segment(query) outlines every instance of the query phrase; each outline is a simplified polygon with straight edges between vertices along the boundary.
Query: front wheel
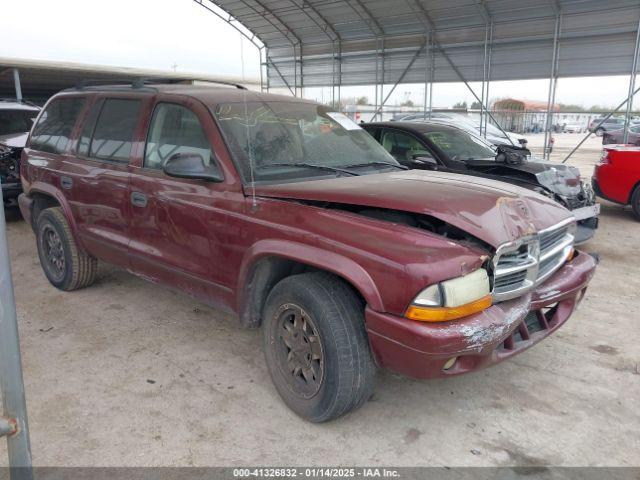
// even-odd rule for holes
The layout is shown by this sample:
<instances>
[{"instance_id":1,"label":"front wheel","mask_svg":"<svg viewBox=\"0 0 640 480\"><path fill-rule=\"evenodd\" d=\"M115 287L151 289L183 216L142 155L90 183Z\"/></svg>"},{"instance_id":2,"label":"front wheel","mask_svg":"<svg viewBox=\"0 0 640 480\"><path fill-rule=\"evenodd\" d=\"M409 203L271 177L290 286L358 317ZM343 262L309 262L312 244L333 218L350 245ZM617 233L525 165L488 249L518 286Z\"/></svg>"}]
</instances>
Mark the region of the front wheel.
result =
<instances>
[{"instance_id":1,"label":"front wheel","mask_svg":"<svg viewBox=\"0 0 640 480\"><path fill-rule=\"evenodd\" d=\"M595 130L595 135L598 137L602 137L604 133L604 129L603 128L599 128Z\"/></svg>"},{"instance_id":2,"label":"front wheel","mask_svg":"<svg viewBox=\"0 0 640 480\"><path fill-rule=\"evenodd\" d=\"M279 282L269 294L264 310L263 339L266 362L276 389L284 401L295 413L312 422L324 422L338 417L362 405L372 395L376 369L370 350L364 324L364 306L354 291L340 279L330 274L318 272L290 276Z\"/></svg>"},{"instance_id":3,"label":"front wheel","mask_svg":"<svg viewBox=\"0 0 640 480\"><path fill-rule=\"evenodd\" d=\"M631 196L631 205L633 212L636 217L636 219L640 220L640 185L639 185L637 186L636 186Z\"/></svg>"}]
</instances>

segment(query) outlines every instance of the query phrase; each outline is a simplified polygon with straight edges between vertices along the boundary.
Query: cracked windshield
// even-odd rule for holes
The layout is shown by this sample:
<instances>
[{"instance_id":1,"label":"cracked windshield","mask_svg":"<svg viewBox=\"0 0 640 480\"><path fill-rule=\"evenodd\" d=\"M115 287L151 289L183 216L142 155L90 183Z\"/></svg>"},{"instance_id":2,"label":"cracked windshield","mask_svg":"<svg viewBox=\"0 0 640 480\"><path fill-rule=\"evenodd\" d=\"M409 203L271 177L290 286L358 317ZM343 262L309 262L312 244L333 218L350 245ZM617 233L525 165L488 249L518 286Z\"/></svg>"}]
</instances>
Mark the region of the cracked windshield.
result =
<instances>
[{"instance_id":1,"label":"cracked windshield","mask_svg":"<svg viewBox=\"0 0 640 480\"><path fill-rule=\"evenodd\" d=\"M216 107L215 114L237 165L246 183L294 181L330 176L352 176L404 169L372 137L346 116L315 104L284 102L247 102L221 104Z\"/></svg>"}]
</instances>

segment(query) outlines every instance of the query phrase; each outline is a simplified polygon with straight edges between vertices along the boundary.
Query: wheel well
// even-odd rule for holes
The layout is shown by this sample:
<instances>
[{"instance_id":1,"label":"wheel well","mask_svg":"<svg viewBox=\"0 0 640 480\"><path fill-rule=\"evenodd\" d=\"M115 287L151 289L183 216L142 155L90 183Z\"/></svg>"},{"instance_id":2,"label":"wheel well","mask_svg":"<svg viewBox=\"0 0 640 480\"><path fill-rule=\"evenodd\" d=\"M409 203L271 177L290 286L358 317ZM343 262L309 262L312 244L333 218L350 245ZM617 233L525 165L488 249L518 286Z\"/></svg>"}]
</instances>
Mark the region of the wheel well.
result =
<instances>
[{"instance_id":1,"label":"wheel well","mask_svg":"<svg viewBox=\"0 0 640 480\"><path fill-rule=\"evenodd\" d=\"M260 259L252 266L242 291L240 311L240 322L247 327L260 327L262 320L262 310L269 294L275 285L286 277L303 273L325 271L314 266L282 257L273 256ZM364 297L350 282L332 272L327 272L339 278L355 292L362 301L363 305L366 304Z\"/></svg>"},{"instance_id":2,"label":"wheel well","mask_svg":"<svg viewBox=\"0 0 640 480\"><path fill-rule=\"evenodd\" d=\"M32 192L31 196L33 200L31 216L32 222L32 226L35 227L39 214L45 209L52 207L56 207L60 206L59 202L53 197L47 194L39 192Z\"/></svg>"},{"instance_id":3,"label":"wheel well","mask_svg":"<svg viewBox=\"0 0 640 480\"><path fill-rule=\"evenodd\" d=\"M629 196L627 203L627 204L631 204L632 202L632 198L637 189L639 189L640 187L640 181L638 181L633 187L630 191Z\"/></svg>"}]
</instances>

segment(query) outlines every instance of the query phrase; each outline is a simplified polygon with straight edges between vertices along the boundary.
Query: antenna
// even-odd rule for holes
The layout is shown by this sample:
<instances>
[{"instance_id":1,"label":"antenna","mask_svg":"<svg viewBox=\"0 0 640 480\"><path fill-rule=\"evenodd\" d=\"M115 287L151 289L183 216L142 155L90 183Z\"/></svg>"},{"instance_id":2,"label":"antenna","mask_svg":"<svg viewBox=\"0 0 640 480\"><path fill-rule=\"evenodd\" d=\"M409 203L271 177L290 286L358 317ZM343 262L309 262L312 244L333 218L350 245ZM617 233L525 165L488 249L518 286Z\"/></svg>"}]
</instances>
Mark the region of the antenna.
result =
<instances>
[{"instance_id":1,"label":"antenna","mask_svg":"<svg viewBox=\"0 0 640 480\"><path fill-rule=\"evenodd\" d=\"M246 130L248 151L249 157L250 179L250 183L252 202L252 209L255 211L257 208L256 191L255 186L254 163L252 141L251 141L249 121L248 114L248 108L246 96L247 94L246 88L243 92L243 101L245 112L245 124Z\"/></svg>"}]
</instances>

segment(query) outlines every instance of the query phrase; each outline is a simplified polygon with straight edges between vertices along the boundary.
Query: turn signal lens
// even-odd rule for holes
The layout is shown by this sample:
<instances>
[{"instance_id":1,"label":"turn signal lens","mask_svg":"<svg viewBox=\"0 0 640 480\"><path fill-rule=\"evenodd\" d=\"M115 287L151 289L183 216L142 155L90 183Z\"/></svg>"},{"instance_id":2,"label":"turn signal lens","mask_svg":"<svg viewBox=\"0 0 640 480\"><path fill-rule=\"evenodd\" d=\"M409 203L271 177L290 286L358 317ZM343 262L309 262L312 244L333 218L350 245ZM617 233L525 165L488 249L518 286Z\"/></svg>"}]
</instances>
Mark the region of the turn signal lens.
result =
<instances>
[{"instance_id":1,"label":"turn signal lens","mask_svg":"<svg viewBox=\"0 0 640 480\"><path fill-rule=\"evenodd\" d=\"M415 305L410 305L405 314L405 317L414 320L428 322L441 322L453 320L465 317L484 310L488 308L492 305L492 296L489 294L479 299L461 306L453 307L426 307Z\"/></svg>"}]
</instances>

